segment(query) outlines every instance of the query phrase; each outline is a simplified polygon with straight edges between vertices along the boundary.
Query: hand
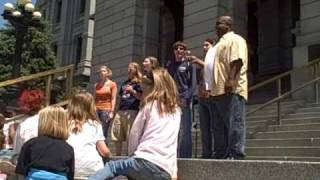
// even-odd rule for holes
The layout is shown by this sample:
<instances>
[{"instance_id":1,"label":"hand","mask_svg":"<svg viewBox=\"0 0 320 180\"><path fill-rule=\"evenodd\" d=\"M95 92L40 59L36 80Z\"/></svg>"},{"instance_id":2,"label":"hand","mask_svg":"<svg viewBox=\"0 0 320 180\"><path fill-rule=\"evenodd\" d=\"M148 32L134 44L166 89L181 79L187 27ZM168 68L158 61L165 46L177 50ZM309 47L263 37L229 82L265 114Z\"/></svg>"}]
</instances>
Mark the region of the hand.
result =
<instances>
[{"instance_id":1,"label":"hand","mask_svg":"<svg viewBox=\"0 0 320 180\"><path fill-rule=\"evenodd\" d=\"M134 92L133 86L129 85L127 85L125 91L129 92L130 93Z\"/></svg>"},{"instance_id":2,"label":"hand","mask_svg":"<svg viewBox=\"0 0 320 180\"><path fill-rule=\"evenodd\" d=\"M232 79L228 79L225 84L225 91L226 93L230 92L234 92L233 91L235 87L235 81Z\"/></svg>"},{"instance_id":3,"label":"hand","mask_svg":"<svg viewBox=\"0 0 320 180\"><path fill-rule=\"evenodd\" d=\"M110 119L113 119L114 115L114 112L112 111L110 111L109 114L108 114Z\"/></svg>"}]
</instances>

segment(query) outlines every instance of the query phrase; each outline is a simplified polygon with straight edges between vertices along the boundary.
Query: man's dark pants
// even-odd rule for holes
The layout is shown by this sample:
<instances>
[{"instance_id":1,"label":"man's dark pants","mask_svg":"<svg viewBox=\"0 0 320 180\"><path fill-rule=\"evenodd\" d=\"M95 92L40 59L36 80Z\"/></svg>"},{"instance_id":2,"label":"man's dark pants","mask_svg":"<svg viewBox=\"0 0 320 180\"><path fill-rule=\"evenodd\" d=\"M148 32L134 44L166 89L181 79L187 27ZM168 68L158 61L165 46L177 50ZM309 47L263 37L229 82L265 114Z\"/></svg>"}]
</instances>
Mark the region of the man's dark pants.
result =
<instances>
[{"instance_id":1,"label":"man's dark pants","mask_svg":"<svg viewBox=\"0 0 320 180\"><path fill-rule=\"evenodd\" d=\"M228 93L222 95L210 97L210 101L212 108L213 125L214 143L215 158L220 159L228 158L239 159L243 159L245 156L244 150L245 146L246 131L245 120L245 101L243 97L237 94L232 93Z\"/></svg>"}]
</instances>

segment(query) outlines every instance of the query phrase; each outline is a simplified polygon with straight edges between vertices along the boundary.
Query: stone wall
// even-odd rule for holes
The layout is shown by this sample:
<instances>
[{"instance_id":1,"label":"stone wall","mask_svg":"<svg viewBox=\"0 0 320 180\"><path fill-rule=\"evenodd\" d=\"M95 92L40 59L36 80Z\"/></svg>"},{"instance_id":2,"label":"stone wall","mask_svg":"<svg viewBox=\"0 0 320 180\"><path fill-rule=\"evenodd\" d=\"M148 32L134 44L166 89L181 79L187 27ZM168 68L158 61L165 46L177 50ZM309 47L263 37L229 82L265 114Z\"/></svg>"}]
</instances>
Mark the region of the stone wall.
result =
<instances>
[{"instance_id":1,"label":"stone wall","mask_svg":"<svg viewBox=\"0 0 320 180\"><path fill-rule=\"evenodd\" d=\"M108 65L113 71L113 79L118 80L126 76L128 63L137 56L141 56L142 50L139 37L141 37L142 31L141 27L143 22L141 17L144 12L140 10L141 2L138 0L123 1L115 0L97 0L95 20L95 33L93 47L93 59L92 64L91 83L95 82L98 76L98 70L101 65Z\"/></svg>"}]
</instances>

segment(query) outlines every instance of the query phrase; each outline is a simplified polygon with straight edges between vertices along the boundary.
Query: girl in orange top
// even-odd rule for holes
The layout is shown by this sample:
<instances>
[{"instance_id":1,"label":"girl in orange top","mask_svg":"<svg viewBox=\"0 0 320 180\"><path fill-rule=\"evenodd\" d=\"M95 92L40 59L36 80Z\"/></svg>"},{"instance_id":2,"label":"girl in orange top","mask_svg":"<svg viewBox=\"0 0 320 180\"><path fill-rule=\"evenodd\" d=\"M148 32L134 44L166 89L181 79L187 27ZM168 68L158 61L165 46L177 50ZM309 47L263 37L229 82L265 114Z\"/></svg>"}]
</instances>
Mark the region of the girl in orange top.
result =
<instances>
[{"instance_id":1,"label":"girl in orange top","mask_svg":"<svg viewBox=\"0 0 320 180\"><path fill-rule=\"evenodd\" d=\"M113 117L116 103L117 85L116 83L109 79L112 75L112 73L111 69L106 66L101 66L100 69L100 79L96 84L95 86L96 90L95 94L96 94L95 100L96 102L97 113L102 124L103 129L103 133L107 142L108 131L110 124L111 120Z\"/></svg>"}]
</instances>

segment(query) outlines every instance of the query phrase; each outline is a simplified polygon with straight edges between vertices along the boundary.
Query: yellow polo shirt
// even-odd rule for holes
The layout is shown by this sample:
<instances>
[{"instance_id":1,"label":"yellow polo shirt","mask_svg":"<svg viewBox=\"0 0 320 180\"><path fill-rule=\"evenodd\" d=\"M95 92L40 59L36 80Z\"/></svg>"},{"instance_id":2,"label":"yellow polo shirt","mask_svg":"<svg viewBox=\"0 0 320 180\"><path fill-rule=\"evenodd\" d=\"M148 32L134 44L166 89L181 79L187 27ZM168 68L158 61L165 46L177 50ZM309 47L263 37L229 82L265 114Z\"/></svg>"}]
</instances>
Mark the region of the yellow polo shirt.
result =
<instances>
[{"instance_id":1,"label":"yellow polo shirt","mask_svg":"<svg viewBox=\"0 0 320 180\"><path fill-rule=\"evenodd\" d=\"M214 81L211 93L212 96L216 96L220 95L225 94L225 84L227 80L230 73L230 63L236 60L241 59L243 64L240 71L239 75L235 78L236 83L236 87L234 93L241 95L246 101L248 97L248 82L247 78L248 56L247 45L245 39L238 35L233 32L228 32L220 39L218 45L217 43L217 48L215 57L214 70Z\"/></svg>"}]
</instances>

